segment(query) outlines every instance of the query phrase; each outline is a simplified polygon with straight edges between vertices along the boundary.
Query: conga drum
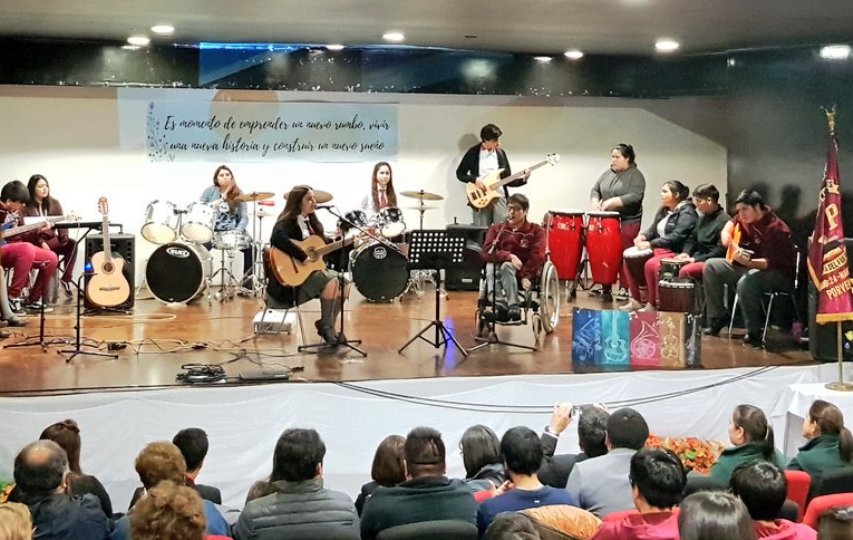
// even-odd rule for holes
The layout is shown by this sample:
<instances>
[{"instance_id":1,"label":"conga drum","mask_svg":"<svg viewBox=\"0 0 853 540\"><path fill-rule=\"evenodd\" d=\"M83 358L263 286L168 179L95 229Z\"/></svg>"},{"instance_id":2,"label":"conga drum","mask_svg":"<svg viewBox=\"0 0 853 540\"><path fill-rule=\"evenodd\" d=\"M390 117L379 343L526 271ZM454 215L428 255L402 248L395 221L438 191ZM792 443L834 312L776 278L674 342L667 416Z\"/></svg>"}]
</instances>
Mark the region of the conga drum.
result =
<instances>
[{"instance_id":1,"label":"conga drum","mask_svg":"<svg viewBox=\"0 0 853 540\"><path fill-rule=\"evenodd\" d=\"M582 235L584 224L584 213L579 210L549 210L546 219L546 232L551 255L551 260L556 268L559 280L576 280L583 250Z\"/></svg>"},{"instance_id":2,"label":"conga drum","mask_svg":"<svg viewBox=\"0 0 853 540\"><path fill-rule=\"evenodd\" d=\"M660 266L658 276L659 281L669 281L673 280L679 276L679 272L681 267L687 264L687 261L675 259L668 258L660 260Z\"/></svg>"},{"instance_id":3,"label":"conga drum","mask_svg":"<svg viewBox=\"0 0 853 540\"><path fill-rule=\"evenodd\" d=\"M695 308L696 296L695 284L692 280L681 278L675 278L671 280L663 280L659 282L658 294L659 300L659 309L663 311L687 313L693 312Z\"/></svg>"},{"instance_id":4,"label":"conga drum","mask_svg":"<svg viewBox=\"0 0 853 540\"><path fill-rule=\"evenodd\" d=\"M622 261L622 247L620 234L621 230L620 219L618 212L587 212L588 220L586 226L586 246L593 282L604 285L612 285L617 281Z\"/></svg>"},{"instance_id":5,"label":"conga drum","mask_svg":"<svg viewBox=\"0 0 853 540\"><path fill-rule=\"evenodd\" d=\"M633 281L640 287L647 287L644 271L645 263L653 257L653 249L648 249L640 250L633 246L626 249L623 254L626 267Z\"/></svg>"}]
</instances>

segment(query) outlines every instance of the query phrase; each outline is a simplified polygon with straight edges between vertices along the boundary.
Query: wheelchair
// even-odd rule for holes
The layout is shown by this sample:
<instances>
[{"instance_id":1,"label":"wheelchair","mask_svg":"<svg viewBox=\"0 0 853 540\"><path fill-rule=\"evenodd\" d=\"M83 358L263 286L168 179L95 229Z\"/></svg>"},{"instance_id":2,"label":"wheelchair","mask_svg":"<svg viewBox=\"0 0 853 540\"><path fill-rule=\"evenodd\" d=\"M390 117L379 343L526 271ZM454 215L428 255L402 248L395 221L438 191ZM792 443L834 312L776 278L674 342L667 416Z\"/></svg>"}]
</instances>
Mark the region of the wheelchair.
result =
<instances>
[{"instance_id":1,"label":"wheelchair","mask_svg":"<svg viewBox=\"0 0 853 540\"><path fill-rule=\"evenodd\" d=\"M492 344L502 344L536 350L543 336L554 332L559 321L560 295L560 284L556 267L547 256L541 271L536 279L532 280L531 288L525 291L521 286L520 279L518 291L519 295L518 303L521 310L521 319L516 321L506 320L492 304L492 299L485 286L487 266L485 264L481 271L481 286L475 318L477 330L476 340L481 343L472 350ZM530 325L533 332L536 346L532 347L503 341L496 335L496 326L526 326Z\"/></svg>"}]
</instances>

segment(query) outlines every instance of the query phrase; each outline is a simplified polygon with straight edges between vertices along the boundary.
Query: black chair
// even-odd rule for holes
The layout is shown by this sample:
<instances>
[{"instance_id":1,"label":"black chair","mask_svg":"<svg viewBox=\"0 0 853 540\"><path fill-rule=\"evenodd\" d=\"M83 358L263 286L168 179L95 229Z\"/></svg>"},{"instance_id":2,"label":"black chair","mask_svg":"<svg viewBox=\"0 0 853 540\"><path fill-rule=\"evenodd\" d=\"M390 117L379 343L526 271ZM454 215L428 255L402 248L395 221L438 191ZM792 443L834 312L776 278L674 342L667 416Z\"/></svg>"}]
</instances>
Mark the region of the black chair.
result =
<instances>
[{"instance_id":1,"label":"black chair","mask_svg":"<svg viewBox=\"0 0 853 540\"><path fill-rule=\"evenodd\" d=\"M853 493L853 467L846 467L822 475L813 477L812 487L810 493L810 499L815 497L840 493Z\"/></svg>"},{"instance_id":2,"label":"black chair","mask_svg":"<svg viewBox=\"0 0 853 540\"><path fill-rule=\"evenodd\" d=\"M692 473L688 475L684 493L685 497L694 493L704 491L726 491L729 489L728 485L711 477L696 473Z\"/></svg>"},{"instance_id":3,"label":"black chair","mask_svg":"<svg viewBox=\"0 0 853 540\"><path fill-rule=\"evenodd\" d=\"M380 532L377 536L377 540L476 540L478 536L478 528L472 523L459 520L437 520L435 521L427 521L395 526Z\"/></svg>"},{"instance_id":4,"label":"black chair","mask_svg":"<svg viewBox=\"0 0 853 540\"><path fill-rule=\"evenodd\" d=\"M793 501L789 499L786 499L776 519L782 519L787 520L794 523L798 522L799 518L799 508L797 504Z\"/></svg>"}]
</instances>

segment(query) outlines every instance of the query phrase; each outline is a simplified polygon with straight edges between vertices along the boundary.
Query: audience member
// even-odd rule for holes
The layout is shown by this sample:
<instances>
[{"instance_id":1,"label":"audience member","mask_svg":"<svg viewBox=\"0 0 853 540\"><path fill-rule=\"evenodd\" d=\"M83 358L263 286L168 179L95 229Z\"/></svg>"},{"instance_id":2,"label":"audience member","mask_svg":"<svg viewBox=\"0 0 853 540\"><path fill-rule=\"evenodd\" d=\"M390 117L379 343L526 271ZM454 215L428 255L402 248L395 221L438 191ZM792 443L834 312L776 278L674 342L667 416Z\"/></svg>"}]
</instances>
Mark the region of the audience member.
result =
<instances>
[{"instance_id":1,"label":"audience member","mask_svg":"<svg viewBox=\"0 0 853 540\"><path fill-rule=\"evenodd\" d=\"M479 532L483 534L496 515L502 512L512 512L536 507L554 505L577 505L577 500L564 491L543 484L538 480L537 472L541 464L543 454L541 441L534 431L524 426L508 429L501 440L500 449L509 480L501 489L502 493L481 503L477 513L477 521Z\"/></svg>"},{"instance_id":2,"label":"audience member","mask_svg":"<svg viewBox=\"0 0 853 540\"><path fill-rule=\"evenodd\" d=\"M504 512L496 517L489 526L481 540L540 540L541 537L537 531L532 520L523 514L514 512Z\"/></svg>"},{"instance_id":3,"label":"audience member","mask_svg":"<svg viewBox=\"0 0 853 540\"><path fill-rule=\"evenodd\" d=\"M66 493L66 479L69 465L65 451L55 442L48 440L41 440L29 444L20 451L14 462L14 477L16 484L14 502L21 502L28 506L37 535L38 540L106 540L109 536L109 526L107 518L101 508L99 500L94 495L86 494L81 497L72 497Z\"/></svg>"},{"instance_id":4,"label":"audience member","mask_svg":"<svg viewBox=\"0 0 853 540\"><path fill-rule=\"evenodd\" d=\"M382 531L398 525L435 520L460 520L476 524L477 509L471 489L460 480L446 478L446 450L440 432L428 427L418 427L408 433L404 447L406 474L407 480L395 487L379 487L365 504L361 522L361 537L367 540L375 538Z\"/></svg>"},{"instance_id":5,"label":"audience member","mask_svg":"<svg viewBox=\"0 0 853 540\"><path fill-rule=\"evenodd\" d=\"M99 499L102 510L109 519L113 514L110 497L101 482L94 476L82 473L80 463L81 439L77 423L71 419L67 419L53 424L45 429L40 435L40 439L54 441L65 451L69 461L70 473L67 480L69 494L82 496L88 492Z\"/></svg>"},{"instance_id":6,"label":"audience member","mask_svg":"<svg viewBox=\"0 0 853 540\"><path fill-rule=\"evenodd\" d=\"M677 516L672 510L680 502L686 482L686 474L679 458L671 451L659 448L642 448L632 457L630 467L630 482L635 505L639 513L628 515L621 520L605 523L592 540L670 539L675 540L679 539Z\"/></svg>"},{"instance_id":7,"label":"audience member","mask_svg":"<svg viewBox=\"0 0 853 540\"><path fill-rule=\"evenodd\" d=\"M818 523L818 540L848 540L853 538L853 507L847 507L845 508L834 508L827 511L820 516Z\"/></svg>"},{"instance_id":8,"label":"audience member","mask_svg":"<svg viewBox=\"0 0 853 540\"><path fill-rule=\"evenodd\" d=\"M701 491L693 494L685 498L680 506L678 524L680 540L756 540L756 536L750 517L744 504L738 498L728 493L716 491Z\"/></svg>"},{"instance_id":9,"label":"audience member","mask_svg":"<svg viewBox=\"0 0 853 540\"><path fill-rule=\"evenodd\" d=\"M788 464L788 469L805 471L813 477L850 465L853 460L853 435L844 425L844 418L842 412L837 406L822 400L815 400L811 406L802 433L809 442L800 448L798 453Z\"/></svg>"},{"instance_id":10,"label":"audience member","mask_svg":"<svg viewBox=\"0 0 853 540\"><path fill-rule=\"evenodd\" d=\"M135 468L146 494L140 498L137 505L145 499L148 493L162 481L167 481L180 485L185 484L186 465L184 459L179 450L174 444L164 441L149 443L138 455L135 462ZM207 525L207 534L225 536L229 534L228 524L211 501L202 501ZM111 536L111 540L128 540L130 536L130 521L136 508L135 504L126 515L118 520Z\"/></svg>"},{"instance_id":11,"label":"audience member","mask_svg":"<svg viewBox=\"0 0 853 540\"><path fill-rule=\"evenodd\" d=\"M559 438L563 431L568 428L572 421L572 412L573 408L571 402L555 405L550 424L545 429L541 437L543 448L543 462L538 472L541 483L565 490L568 478L574 465L587 459L607 454L606 437L606 429L609 413L601 407L586 405L581 407L578 423L578 442L581 450L580 454L564 454L554 455Z\"/></svg>"},{"instance_id":12,"label":"audience member","mask_svg":"<svg viewBox=\"0 0 853 540\"><path fill-rule=\"evenodd\" d=\"M483 425L475 425L467 429L463 434L460 444L460 448L466 472L466 483L475 491L490 490L500 487L506 479L503 462L501 458L500 441L492 429Z\"/></svg>"},{"instance_id":13,"label":"audience member","mask_svg":"<svg viewBox=\"0 0 853 540\"><path fill-rule=\"evenodd\" d=\"M18 503L4 503L0 505L0 539L5 540L29 540L33 538L33 526L31 516L28 509L25 505Z\"/></svg>"},{"instance_id":14,"label":"audience member","mask_svg":"<svg viewBox=\"0 0 853 540\"><path fill-rule=\"evenodd\" d=\"M607 454L586 460L574 466L568 480L566 489L571 496L577 500L581 508L587 509L597 516L602 517L613 512L633 509L634 505L631 487L628 480L631 460L636 451L644 446L649 434L648 426L644 418L636 411L630 408L622 408L612 413L607 420L606 436Z\"/></svg>"},{"instance_id":15,"label":"audience member","mask_svg":"<svg viewBox=\"0 0 853 540\"><path fill-rule=\"evenodd\" d=\"M783 472L771 463L764 461L754 461L750 463L743 463L734 470L730 483L732 493L741 499L754 523L757 537L778 540L815 540L816 532L809 526L777 518L787 497L787 481Z\"/></svg>"},{"instance_id":16,"label":"audience member","mask_svg":"<svg viewBox=\"0 0 853 540\"><path fill-rule=\"evenodd\" d=\"M762 410L754 406L746 404L741 404L734 409L729 428L729 435L730 441L734 446L723 450L717 461L711 468L710 476L716 480L725 484L729 483L733 471L738 465L756 460L764 460L773 463L778 467L784 469L785 465L784 457L775 447L773 430Z\"/></svg>"},{"instance_id":17,"label":"audience member","mask_svg":"<svg viewBox=\"0 0 853 540\"><path fill-rule=\"evenodd\" d=\"M399 435L390 435L383 440L377 448L373 461L371 471L372 481L363 485L355 502L355 508L360 516L365 502L379 486L392 487L406 480L405 473L403 449L405 442L405 438Z\"/></svg>"},{"instance_id":18,"label":"audience member","mask_svg":"<svg viewBox=\"0 0 853 540\"><path fill-rule=\"evenodd\" d=\"M206 525L203 502L198 492L189 487L167 481L163 481L149 491L143 499L136 506L130 518L130 523L133 540L212 540L229 538L224 536L205 536Z\"/></svg>"},{"instance_id":19,"label":"audience member","mask_svg":"<svg viewBox=\"0 0 853 540\"><path fill-rule=\"evenodd\" d=\"M359 538L359 519L352 501L347 494L323 488L323 464L326 448L318 433L312 429L291 428L284 431L277 441L273 458L273 469L269 481L274 492L248 502L234 527L234 537L238 540L270 540L284 538L350 540Z\"/></svg>"},{"instance_id":20,"label":"audience member","mask_svg":"<svg viewBox=\"0 0 853 540\"><path fill-rule=\"evenodd\" d=\"M218 488L195 483L204 463L209 447L209 442L206 432L199 428L187 428L179 431L174 437L172 441L179 449L185 460L186 466L186 485L195 489L203 499L208 500L216 504L222 504L221 492Z\"/></svg>"}]
</instances>

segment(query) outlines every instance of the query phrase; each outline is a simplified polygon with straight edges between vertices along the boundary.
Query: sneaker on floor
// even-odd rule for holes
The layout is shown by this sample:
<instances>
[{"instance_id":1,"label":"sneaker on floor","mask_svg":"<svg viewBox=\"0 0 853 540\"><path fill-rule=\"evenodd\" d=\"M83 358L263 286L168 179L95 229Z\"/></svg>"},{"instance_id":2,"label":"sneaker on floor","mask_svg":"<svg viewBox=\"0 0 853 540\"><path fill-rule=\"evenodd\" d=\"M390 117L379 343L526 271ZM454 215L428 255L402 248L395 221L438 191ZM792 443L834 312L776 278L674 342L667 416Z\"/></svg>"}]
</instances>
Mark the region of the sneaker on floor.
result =
<instances>
[{"instance_id":1,"label":"sneaker on floor","mask_svg":"<svg viewBox=\"0 0 853 540\"><path fill-rule=\"evenodd\" d=\"M66 298L70 299L73 296L72 285L70 281L60 281L61 288Z\"/></svg>"},{"instance_id":2,"label":"sneaker on floor","mask_svg":"<svg viewBox=\"0 0 853 540\"><path fill-rule=\"evenodd\" d=\"M621 311L635 311L639 310L643 308L643 304L634 299L630 299L627 303L617 308Z\"/></svg>"},{"instance_id":3,"label":"sneaker on floor","mask_svg":"<svg viewBox=\"0 0 853 540\"><path fill-rule=\"evenodd\" d=\"M13 315L25 315L27 312L23 309L22 300L18 298L9 298L9 302L11 311L12 311Z\"/></svg>"},{"instance_id":4,"label":"sneaker on floor","mask_svg":"<svg viewBox=\"0 0 853 540\"><path fill-rule=\"evenodd\" d=\"M519 304L513 304L508 307L507 312L507 316L508 320L513 321L521 321L521 310Z\"/></svg>"},{"instance_id":5,"label":"sneaker on floor","mask_svg":"<svg viewBox=\"0 0 853 540\"><path fill-rule=\"evenodd\" d=\"M45 313L51 313L54 309L48 305L43 303L41 299L34 302L28 303L25 307L26 310L32 312L39 312L43 309Z\"/></svg>"},{"instance_id":6,"label":"sneaker on floor","mask_svg":"<svg viewBox=\"0 0 853 540\"><path fill-rule=\"evenodd\" d=\"M630 298L630 296L629 292L625 289L621 288L613 295L615 299L620 300L626 300Z\"/></svg>"}]
</instances>

